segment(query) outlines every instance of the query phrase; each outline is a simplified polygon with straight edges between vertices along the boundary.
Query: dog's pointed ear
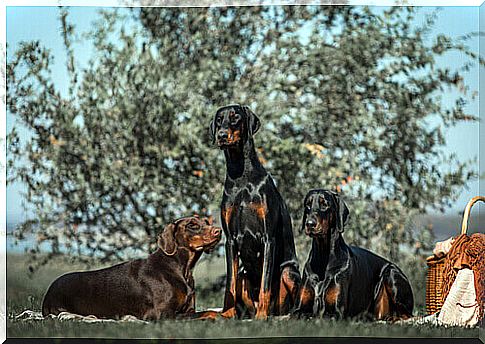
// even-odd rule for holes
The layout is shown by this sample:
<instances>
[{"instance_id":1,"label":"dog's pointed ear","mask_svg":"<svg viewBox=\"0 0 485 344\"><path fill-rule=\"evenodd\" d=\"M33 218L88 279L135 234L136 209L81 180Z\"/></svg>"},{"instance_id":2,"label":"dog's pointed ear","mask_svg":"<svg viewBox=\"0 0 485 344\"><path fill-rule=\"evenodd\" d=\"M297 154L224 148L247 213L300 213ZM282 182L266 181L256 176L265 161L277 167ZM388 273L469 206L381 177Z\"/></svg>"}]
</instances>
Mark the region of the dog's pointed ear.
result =
<instances>
[{"instance_id":1,"label":"dog's pointed ear","mask_svg":"<svg viewBox=\"0 0 485 344\"><path fill-rule=\"evenodd\" d=\"M158 238L157 243L161 250L167 255L171 256L175 254L177 250L178 246L175 238L175 234L176 224L174 223L169 223L158 236Z\"/></svg>"},{"instance_id":2,"label":"dog's pointed ear","mask_svg":"<svg viewBox=\"0 0 485 344\"><path fill-rule=\"evenodd\" d=\"M216 124L215 117L211 120L209 128L209 132L212 142L212 144L215 144L216 138L216 132L215 134L216 128ZM217 114L216 115L217 117Z\"/></svg>"},{"instance_id":3,"label":"dog's pointed ear","mask_svg":"<svg viewBox=\"0 0 485 344\"><path fill-rule=\"evenodd\" d=\"M338 215L338 228L339 232L343 232L344 230L344 226L347 224L349 216L349 210L346 204L339 195L338 197L337 195L338 207L339 208Z\"/></svg>"},{"instance_id":4,"label":"dog's pointed ear","mask_svg":"<svg viewBox=\"0 0 485 344\"><path fill-rule=\"evenodd\" d=\"M247 106L242 107L246 115L249 136L251 137L259 130L260 126L260 121L259 119L253 111Z\"/></svg>"},{"instance_id":5,"label":"dog's pointed ear","mask_svg":"<svg viewBox=\"0 0 485 344\"><path fill-rule=\"evenodd\" d=\"M303 204L303 216L302 223L300 229L300 233L302 233L304 232L307 216L306 204L309 196L309 194L307 194L304 199Z\"/></svg>"}]
</instances>

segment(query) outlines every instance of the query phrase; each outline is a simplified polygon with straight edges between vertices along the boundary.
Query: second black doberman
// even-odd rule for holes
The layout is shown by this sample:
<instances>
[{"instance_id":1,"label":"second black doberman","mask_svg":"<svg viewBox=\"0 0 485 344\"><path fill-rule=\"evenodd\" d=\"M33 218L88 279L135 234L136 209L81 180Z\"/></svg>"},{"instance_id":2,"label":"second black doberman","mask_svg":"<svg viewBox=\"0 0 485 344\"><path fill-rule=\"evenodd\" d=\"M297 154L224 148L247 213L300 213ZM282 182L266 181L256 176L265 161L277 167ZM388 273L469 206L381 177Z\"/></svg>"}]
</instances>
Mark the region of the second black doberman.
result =
<instances>
[{"instance_id":1,"label":"second black doberman","mask_svg":"<svg viewBox=\"0 0 485 344\"><path fill-rule=\"evenodd\" d=\"M273 180L259 161L254 145L253 136L260 127L260 120L248 107L235 104L218 109L210 127L213 140L225 154L227 170L221 207L221 220L226 239L226 260L227 272L225 296L222 316L229 318L248 315L260 319L265 319L270 315L288 314L295 302L300 281L300 277L294 242L291 220L285 203L277 189Z\"/></svg>"},{"instance_id":2,"label":"second black doberman","mask_svg":"<svg viewBox=\"0 0 485 344\"><path fill-rule=\"evenodd\" d=\"M349 212L347 206L337 193L328 190L316 189L308 192L304 201L304 214L302 228L308 236L312 237L312 244L310 253L304 268L302 286L300 290L297 304L293 312L298 315L321 316L328 316L340 318L356 316L381 320L392 320L405 319L411 317L413 309L413 293L408 280L402 271L393 263L362 248L347 245L343 239L342 234Z\"/></svg>"}]
</instances>

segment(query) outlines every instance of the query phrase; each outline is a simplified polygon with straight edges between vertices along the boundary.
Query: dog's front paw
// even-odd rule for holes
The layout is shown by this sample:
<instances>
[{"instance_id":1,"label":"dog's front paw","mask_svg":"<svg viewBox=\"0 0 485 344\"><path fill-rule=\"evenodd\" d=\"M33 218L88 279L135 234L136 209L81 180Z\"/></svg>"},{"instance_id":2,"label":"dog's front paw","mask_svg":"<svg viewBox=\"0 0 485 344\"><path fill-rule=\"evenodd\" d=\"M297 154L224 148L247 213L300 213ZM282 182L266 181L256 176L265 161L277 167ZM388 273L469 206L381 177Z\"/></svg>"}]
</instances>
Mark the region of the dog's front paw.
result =
<instances>
[{"instance_id":1,"label":"dog's front paw","mask_svg":"<svg viewBox=\"0 0 485 344\"><path fill-rule=\"evenodd\" d=\"M227 310L220 314L224 318L235 318L236 316L236 311L235 307L234 307Z\"/></svg>"},{"instance_id":2,"label":"dog's front paw","mask_svg":"<svg viewBox=\"0 0 485 344\"><path fill-rule=\"evenodd\" d=\"M257 312L255 318L257 320L266 320L268 319L268 315L263 312Z\"/></svg>"}]
</instances>

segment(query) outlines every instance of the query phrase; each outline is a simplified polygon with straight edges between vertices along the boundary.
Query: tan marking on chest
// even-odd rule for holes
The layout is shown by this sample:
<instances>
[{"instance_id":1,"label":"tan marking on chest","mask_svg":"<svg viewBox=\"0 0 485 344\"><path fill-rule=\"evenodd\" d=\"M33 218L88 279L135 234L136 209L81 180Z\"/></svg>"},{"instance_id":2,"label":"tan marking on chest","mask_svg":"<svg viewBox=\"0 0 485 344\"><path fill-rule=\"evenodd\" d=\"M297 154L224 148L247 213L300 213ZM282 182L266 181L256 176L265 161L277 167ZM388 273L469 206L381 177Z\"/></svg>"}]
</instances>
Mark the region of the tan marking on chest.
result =
<instances>
[{"instance_id":1,"label":"tan marking on chest","mask_svg":"<svg viewBox=\"0 0 485 344\"><path fill-rule=\"evenodd\" d=\"M249 204L249 208L255 212L258 218L262 219L266 219L265 218L268 210L265 202L252 202Z\"/></svg>"}]
</instances>

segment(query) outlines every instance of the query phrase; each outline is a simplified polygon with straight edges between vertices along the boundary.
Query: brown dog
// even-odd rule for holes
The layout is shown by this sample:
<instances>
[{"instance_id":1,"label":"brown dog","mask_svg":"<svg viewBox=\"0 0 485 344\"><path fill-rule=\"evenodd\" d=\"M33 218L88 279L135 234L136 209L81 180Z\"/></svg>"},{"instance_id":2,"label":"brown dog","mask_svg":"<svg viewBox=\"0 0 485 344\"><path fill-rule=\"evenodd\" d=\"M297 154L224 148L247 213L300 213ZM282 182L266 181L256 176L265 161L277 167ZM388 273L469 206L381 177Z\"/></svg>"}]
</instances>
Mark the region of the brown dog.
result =
<instances>
[{"instance_id":1,"label":"brown dog","mask_svg":"<svg viewBox=\"0 0 485 344\"><path fill-rule=\"evenodd\" d=\"M153 320L193 314L195 310L194 282L192 274L192 270L203 252L210 252L220 240L222 230L218 227L213 226L211 219L185 216L167 225L158 237L158 249L146 258L123 263L107 268L92 271L68 273L56 279L49 287L43 301L42 310L43 315L56 314L65 311L82 315L93 315L104 318L118 318L128 314L144 320Z\"/></svg>"}]
</instances>

